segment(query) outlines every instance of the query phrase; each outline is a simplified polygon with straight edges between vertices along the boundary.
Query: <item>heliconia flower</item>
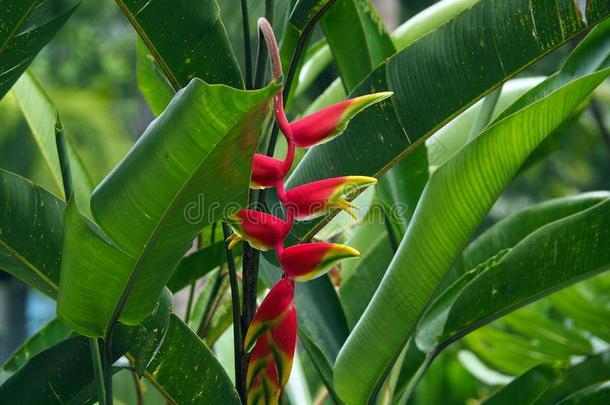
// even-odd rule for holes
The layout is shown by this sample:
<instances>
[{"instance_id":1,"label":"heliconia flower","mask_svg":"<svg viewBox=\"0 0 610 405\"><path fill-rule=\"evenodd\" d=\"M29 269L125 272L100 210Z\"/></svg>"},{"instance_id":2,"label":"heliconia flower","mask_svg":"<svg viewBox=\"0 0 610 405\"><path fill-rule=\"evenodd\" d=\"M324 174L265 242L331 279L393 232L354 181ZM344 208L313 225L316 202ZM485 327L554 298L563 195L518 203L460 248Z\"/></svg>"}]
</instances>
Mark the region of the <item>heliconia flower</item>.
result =
<instances>
[{"instance_id":1,"label":"heliconia flower","mask_svg":"<svg viewBox=\"0 0 610 405\"><path fill-rule=\"evenodd\" d=\"M246 334L244 342L244 347L246 351L250 351L258 338L264 331L282 322L287 315L294 309L294 281L286 278L283 278L274 285L266 296L261 304L258 308Z\"/></svg>"},{"instance_id":2,"label":"heliconia flower","mask_svg":"<svg viewBox=\"0 0 610 405\"><path fill-rule=\"evenodd\" d=\"M330 269L339 260L358 256L360 253L355 249L345 245L330 243L307 243L289 247L282 251L279 256L280 262L287 277L291 278L298 281L306 281L320 276Z\"/></svg>"},{"instance_id":3,"label":"heliconia flower","mask_svg":"<svg viewBox=\"0 0 610 405\"><path fill-rule=\"evenodd\" d=\"M260 339L251 356L246 379L247 393L247 405L269 405L278 403L282 388L279 383L279 379L275 363L272 359L270 349L267 343L266 339Z\"/></svg>"},{"instance_id":4,"label":"heliconia flower","mask_svg":"<svg viewBox=\"0 0 610 405\"><path fill-rule=\"evenodd\" d=\"M248 404L270 404L276 402L282 387L287 384L291 371L296 343L297 327L296 310L294 306L294 281L284 277L271 290L258 309L246 335L245 344L246 351L253 347L248 366L246 381L248 392Z\"/></svg>"},{"instance_id":5,"label":"heliconia flower","mask_svg":"<svg viewBox=\"0 0 610 405\"><path fill-rule=\"evenodd\" d=\"M308 183L291 189L286 192L286 205L288 210L293 210L292 215L297 219L309 219L317 217L324 214L333 209L341 209L357 220L354 210L355 206L342 197L360 188L377 183L377 178L362 176L342 176Z\"/></svg>"},{"instance_id":6,"label":"heliconia flower","mask_svg":"<svg viewBox=\"0 0 610 405\"><path fill-rule=\"evenodd\" d=\"M391 96L393 92L380 92L349 99L325 108L317 112L295 121L290 124L292 141L300 148L308 148L329 141L342 133L345 129L349 121L357 114L369 106Z\"/></svg>"},{"instance_id":7,"label":"heliconia flower","mask_svg":"<svg viewBox=\"0 0 610 405\"><path fill-rule=\"evenodd\" d=\"M247 209L243 209L236 214L226 218L227 223L229 224L235 233L231 235L228 239L230 249L241 240L245 240L253 247L260 250L267 250L275 247L282 242L291 226L291 223L286 222L275 216L259 211Z\"/></svg>"},{"instance_id":8,"label":"heliconia flower","mask_svg":"<svg viewBox=\"0 0 610 405\"><path fill-rule=\"evenodd\" d=\"M282 180L285 174L284 171L284 162L280 160L261 154L254 154L253 167L250 187L254 189L264 189L274 187L278 182Z\"/></svg>"}]
</instances>

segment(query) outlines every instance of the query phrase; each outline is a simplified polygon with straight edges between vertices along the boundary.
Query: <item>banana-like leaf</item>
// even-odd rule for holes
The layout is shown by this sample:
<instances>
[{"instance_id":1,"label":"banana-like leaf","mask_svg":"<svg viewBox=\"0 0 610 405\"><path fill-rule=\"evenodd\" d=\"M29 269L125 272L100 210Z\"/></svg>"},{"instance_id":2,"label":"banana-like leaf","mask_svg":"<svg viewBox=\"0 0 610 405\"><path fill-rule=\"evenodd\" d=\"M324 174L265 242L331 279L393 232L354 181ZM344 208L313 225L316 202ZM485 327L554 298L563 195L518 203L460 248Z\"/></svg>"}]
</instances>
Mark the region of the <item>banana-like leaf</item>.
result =
<instances>
[{"instance_id":1,"label":"banana-like leaf","mask_svg":"<svg viewBox=\"0 0 610 405\"><path fill-rule=\"evenodd\" d=\"M391 33L390 37L395 46L396 50L402 50L425 35L435 30L473 5L480 0L442 0L427 8L402 24ZM332 55L328 44L322 44L313 52L306 54L303 63L303 68L300 73L299 78L299 86L296 93L300 94L314 82L318 76L332 61ZM328 89L334 89L343 88L341 80L337 78Z\"/></svg>"},{"instance_id":2,"label":"banana-like leaf","mask_svg":"<svg viewBox=\"0 0 610 405\"><path fill-rule=\"evenodd\" d=\"M64 130L56 107L43 88L31 72L25 72L13 87L12 91L29 127L44 160L55 183L58 194L65 197L57 145L57 137L62 135ZM79 156L69 138L65 137L66 141L71 178L71 184L75 197L81 206L88 212L90 194L93 187L93 183Z\"/></svg>"},{"instance_id":3,"label":"banana-like leaf","mask_svg":"<svg viewBox=\"0 0 610 405\"><path fill-rule=\"evenodd\" d=\"M0 269L7 272L55 300L58 291L63 235L63 220L64 202L55 196L24 178L12 173L0 169Z\"/></svg>"},{"instance_id":4,"label":"banana-like leaf","mask_svg":"<svg viewBox=\"0 0 610 405\"><path fill-rule=\"evenodd\" d=\"M392 247L388 238L387 230L383 224L376 221L371 223L362 223L347 244L360 252L359 260L347 261L342 264L341 277L341 284L339 294L340 299L349 327L353 328L364 311L368 303L374 294L379 283L383 277L393 255Z\"/></svg>"},{"instance_id":5,"label":"banana-like leaf","mask_svg":"<svg viewBox=\"0 0 610 405\"><path fill-rule=\"evenodd\" d=\"M382 22L370 0L337 0L321 20L323 29L337 66L341 74L342 82L349 92L380 63L385 59L394 54L396 50Z\"/></svg>"},{"instance_id":6,"label":"banana-like leaf","mask_svg":"<svg viewBox=\"0 0 610 405\"><path fill-rule=\"evenodd\" d=\"M13 373L27 363L32 357L69 338L73 332L57 319L53 319L37 332L25 341L6 361L2 367L3 372Z\"/></svg>"},{"instance_id":7,"label":"banana-like leaf","mask_svg":"<svg viewBox=\"0 0 610 405\"><path fill-rule=\"evenodd\" d=\"M25 0L9 4L3 2L0 17L0 99L4 96L28 67L38 53L55 35L75 10L76 6L72 7L57 14L55 9L55 13L45 20L51 7L58 7L50 0Z\"/></svg>"},{"instance_id":8,"label":"banana-like leaf","mask_svg":"<svg viewBox=\"0 0 610 405\"><path fill-rule=\"evenodd\" d=\"M589 0L586 14L573 2L556 2L552 0L481 0L446 24L426 35L390 58L372 72L349 96L381 91L393 91L395 96L368 109L353 119L343 135L335 140L310 150L300 162L287 183L288 189L318 179L354 174L380 177L433 133L497 86L571 38L591 28L610 15L610 6L606 0ZM327 217L293 227L293 234L302 240L311 238L336 212Z\"/></svg>"},{"instance_id":9,"label":"banana-like leaf","mask_svg":"<svg viewBox=\"0 0 610 405\"><path fill-rule=\"evenodd\" d=\"M162 393L173 403L178 404L196 403L223 404L240 404L240 400L232 383L222 366L211 351L193 332L190 328L176 316L172 314L170 318L169 328L158 350L147 367L144 376Z\"/></svg>"},{"instance_id":10,"label":"banana-like leaf","mask_svg":"<svg viewBox=\"0 0 610 405\"><path fill-rule=\"evenodd\" d=\"M564 404L563 400L568 399L571 395L589 387L605 382L610 378L610 352L606 351L598 355L589 357L571 367L565 364L542 364L535 367L520 376L485 400L482 404L489 405L519 404L530 405L548 405L560 403ZM583 403L605 403L592 401Z\"/></svg>"},{"instance_id":11,"label":"banana-like leaf","mask_svg":"<svg viewBox=\"0 0 610 405\"><path fill-rule=\"evenodd\" d=\"M160 115L170 102L175 94L175 90L162 69L142 40L138 38L136 46L136 67L138 87L155 117Z\"/></svg>"},{"instance_id":12,"label":"banana-like leaf","mask_svg":"<svg viewBox=\"0 0 610 405\"><path fill-rule=\"evenodd\" d=\"M60 291L58 299L58 316L69 326L83 335L102 336L117 315L123 323L136 324L152 311L161 291L198 232L205 226L231 214L246 204L252 158L271 99L279 88L275 85L254 91L237 90L223 85L213 85L194 79L186 88L180 91L162 115L153 122L129 153L95 190L91 198L91 210L99 228L81 216L75 204L70 204L67 209Z\"/></svg>"},{"instance_id":13,"label":"banana-like leaf","mask_svg":"<svg viewBox=\"0 0 610 405\"><path fill-rule=\"evenodd\" d=\"M239 399L230 379L214 355L196 335L175 315L170 315L171 295L167 290L156 311L140 325L131 327L120 325L113 339L113 358L117 359L124 353L135 362L138 370L142 370L145 377L172 403L216 403L239 404ZM73 404L94 403L97 395L95 386L88 339L81 337L72 337L34 356L0 386L0 397L9 403L32 404ZM182 378L175 378L178 372Z\"/></svg>"},{"instance_id":14,"label":"banana-like leaf","mask_svg":"<svg viewBox=\"0 0 610 405\"><path fill-rule=\"evenodd\" d=\"M185 87L193 78L199 78L209 83L224 84L243 89L243 81L224 26L220 18L220 11L216 0L189 0L178 3L167 0L116 0L117 4L129 20L175 90Z\"/></svg>"},{"instance_id":15,"label":"banana-like leaf","mask_svg":"<svg viewBox=\"0 0 610 405\"><path fill-rule=\"evenodd\" d=\"M574 80L555 91L493 125L465 147L453 158L433 174L424 191L406 235L377 292L337 358L335 373L335 386L341 397L348 403L365 403L374 395L386 372L401 352L423 311L428 304L439 284L466 243L502 191L531 152L584 101L610 73L610 69L605 69ZM379 336L384 336L384 345L377 345ZM356 366L363 363L367 364L366 368Z\"/></svg>"}]
</instances>

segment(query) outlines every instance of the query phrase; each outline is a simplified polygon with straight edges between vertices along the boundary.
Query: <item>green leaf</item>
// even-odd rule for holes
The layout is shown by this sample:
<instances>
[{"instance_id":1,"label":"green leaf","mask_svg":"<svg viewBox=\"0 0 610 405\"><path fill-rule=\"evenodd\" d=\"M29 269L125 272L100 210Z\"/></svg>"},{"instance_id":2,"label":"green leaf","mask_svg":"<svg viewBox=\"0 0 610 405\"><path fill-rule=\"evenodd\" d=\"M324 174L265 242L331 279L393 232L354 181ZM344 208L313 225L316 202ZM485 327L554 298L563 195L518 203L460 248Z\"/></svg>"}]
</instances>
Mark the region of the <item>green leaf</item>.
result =
<instances>
[{"instance_id":1,"label":"green leaf","mask_svg":"<svg viewBox=\"0 0 610 405\"><path fill-rule=\"evenodd\" d=\"M13 87L12 91L31 131L33 137L37 145L61 196L64 196L63 189L63 183L57 147L57 138L63 129L57 109L41 85L31 72L25 72ZM88 212L90 194L93 187L93 183L89 175L69 138L65 138L68 151L68 155L71 177L72 188L79 205Z\"/></svg>"},{"instance_id":2,"label":"green leaf","mask_svg":"<svg viewBox=\"0 0 610 405\"><path fill-rule=\"evenodd\" d=\"M17 175L0 169L0 269L9 273L20 280L52 298L57 297L60 269L63 232L63 218L64 205L63 201L28 180Z\"/></svg>"},{"instance_id":3,"label":"green leaf","mask_svg":"<svg viewBox=\"0 0 610 405\"><path fill-rule=\"evenodd\" d=\"M171 83L167 79L165 74L151 53L142 40L138 38L136 46L136 67L138 87L144 97L154 116L159 116L171 101L175 93Z\"/></svg>"},{"instance_id":4,"label":"green leaf","mask_svg":"<svg viewBox=\"0 0 610 405\"><path fill-rule=\"evenodd\" d=\"M610 265L610 233L605 232L604 224L610 223L610 193L599 193L596 204L543 225L512 246L501 258L488 265L465 286L460 282L448 289L431 308L420 324L417 339L419 347L426 350L443 340L455 338L514 309L564 286L607 269ZM542 217L543 212L532 210L530 219L534 216ZM579 236L577 245L570 241ZM524 219L523 214L518 217Z\"/></svg>"},{"instance_id":5,"label":"green leaf","mask_svg":"<svg viewBox=\"0 0 610 405\"><path fill-rule=\"evenodd\" d=\"M152 123L129 153L95 190L91 198L91 209L99 228L85 221L73 204L66 210L66 231L60 293L58 299L58 315L68 325L80 333L92 336L102 336L113 319L120 313L120 320L129 324L137 323L152 311L159 295L196 235L205 226L230 214L246 204L252 157L271 98L277 91L277 85L254 91L237 90L223 85L210 85L196 79L177 95L164 113Z\"/></svg>"},{"instance_id":6,"label":"green leaf","mask_svg":"<svg viewBox=\"0 0 610 405\"><path fill-rule=\"evenodd\" d=\"M394 55L372 72L349 96L392 90L395 96L371 107L352 120L343 135L334 140L309 151L286 183L289 188L318 179L354 174L379 177L412 151L428 137L483 96L508 79L571 38L594 26L610 14L610 7L606 0L593 0L588 3L587 25L581 19L580 11L573 2L556 2L552 0L481 0L455 18ZM293 227L293 235L301 240L310 239L336 212L324 218Z\"/></svg>"},{"instance_id":7,"label":"green leaf","mask_svg":"<svg viewBox=\"0 0 610 405\"><path fill-rule=\"evenodd\" d=\"M364 311L368 303L374 294L391 260L393 253L388 237L386 228L382 223L376 221L369 223L365 222L357 228L352 238L346 243L360 252L358 260L342 262L341 277L341 286L339 292L340 299L350 329L352 329Z\"/></svg>"},{"instance_id":8,"label":"green leaf","mask_svg":"<svg viewBox=\"0 0 610 405\"><path fill-rule=\"evenodd\" d=\"M177 317L169 314L171 295L166 291L157 310L140 325L132 327L120 325L113 339L113 359L117 359L126 351L129 358L136 358L136 367L145 366L144 376L173 403L191 403L195 402L239 404L237 394L223 368L213 354L197 336ZM41 353L34 356L21 368L0 386L0 398L10 403L29 404L67 404L93 403L96 398L96 393L88 339L78 336L64 341Z\"/></svg>"},{"instance_id":9,"label":"green leaf","mask_svg":"<svg viewBox=\"0 0 610 405\"><path fill-rule=\"evenodd\" d=\"M23 343L6 361L2 367L2 370L11 373L15 372L24 365L34 356L67 339L73 332L57 319L53 319Z\"/></svg>"},{"instance_id":10,"label":"green leaf","mask_svg":"<svg viewBox=\"0 0 610 405\"><path fill-rule=\"evenodd\" d=\"M396 50L400 51L425 35L437 29L444 24L464 11L480 0L444 0L436 3L419 13L396 28L390 35L392 41ZM314 53L309 53L305 55L303 66L299 79L299 87L296 94L300 94L314 82L318 76L332 61L332 57L329 45L325 44L323 46L319 46ZM339 81L334 81L331 87L335 87L338 83L341 88Z\"/></svg>"},{"instance_id":11,"label":"green leaf","mask_svg":"<svg viewBox=\"0 0 610 405\"><path fill-rule=\"evenodd\" d=\"M433 174L424 191L406 235L375 296L338 357L335 373L336 389L347 403L368 401L412 333L418 319L453 262L499 195L528 156L543 139L572 113L610 73L610 68L572 81L554 92L491 126ZM384 346L374 345L379 336L384 336ZM356 363L366 362L367 368L356 367Z\"/></svg>"},{"instance_id":12,"label":"green leaf","mask_svg":"<svg viewBox=\"0 0 610 405\"><path fill-rule=\"evenodd\" d=\"M176 292L189 285L193 282L206 275L226 261L225 246L225 242L217 242L183 258L169 281L167 285L171 292Z\"/></svg>"},{"instance_id":13,"label":"green leaf","mask_svg":"<svg viewBox=\"0 0 610 405\"><path fill-rule=\"evenodd\" d=\"M307 25L312 19L330 0L297 0L295 5L289 17L289 23L301 33Z\"/></svg>"},{"instance_id":14,"label":"green leaf","mask_svg":"<svg viewBox=\"0 0 610 405\"><path fill-rule=\"evenodd\" d=\"M227 404L241 404L237 393L230 379L212 352L177 316L171 314L169 328L161 346L147 367L144 375L151 383L173 403L180 404L194 403Z\"/></svg>"},{"instance_id":15,"label":"green leaf","mask_svg":"<svg viewBox=\"0 0 610 405\"><path fill-rule=\"evenodd\" d=\"M606 351L598 355L589 357L575 365L571 367L566 366L542 364L533 368L519 377L484 401L484 405L523 404L532 404L545 405L555 404L588 387L607 381L610 377L610 352Z\"/></svg>"},{"instance_id":16,"label":"green leaf","mask_svg":"<svg viewBox=\"0 0 610 405\"><path fill-rule=\"evenodd\" d=\"M194 78L199 78L209 83L224 84L243 89L243 83L237 62L231 48L225 28L220 19L220 11L216 0L188 0L177 5L175 2L166 0L115 0L129 20L163 71L175 90L184 87Z\"/></svg>"},{"instance_id":17,"label":"green leaf","mask_svg":"<svg viewBox=\"0 0 610 405\"><path fill-rule=\"evenodd\" d=\"M4 96L23 73L38 53L54 36L61 28L76 8L75 6L59 13L53 9L55 15L45 20L48 13L40 12L41 9L50 8L50 1L42 0L26 0L10 4L3 3L0 15L0 99Z\"/></svg>"},{"instance_id":18,"label":"green leaf","mask_svg":"<svg viewBox=\"0 0 610 405\"><path fill-rule=\"evenodd\" d=\"M382 22L370 0L337 0L321 20L323 30L342 78L345 87L349 92L380 63L388 57L394 54L396 50Z\"/></svg>"}]
</instances>

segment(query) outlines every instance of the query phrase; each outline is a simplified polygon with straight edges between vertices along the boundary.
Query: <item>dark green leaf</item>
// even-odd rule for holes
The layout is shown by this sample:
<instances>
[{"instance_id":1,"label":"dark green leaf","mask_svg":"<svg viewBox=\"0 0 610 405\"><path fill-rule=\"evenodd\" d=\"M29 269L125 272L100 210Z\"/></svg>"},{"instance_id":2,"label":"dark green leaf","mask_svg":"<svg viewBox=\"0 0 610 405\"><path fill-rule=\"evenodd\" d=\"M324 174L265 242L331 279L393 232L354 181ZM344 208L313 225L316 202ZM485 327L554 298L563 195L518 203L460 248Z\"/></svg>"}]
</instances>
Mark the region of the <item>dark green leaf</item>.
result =
<instances>
[{"instance_id":1,"label":"dark green leaf","mask_svg":"<svg viewBox=\"0 0 610 405\"><path fill-rule=\"evenodd\" d=\"M297 0L297 1L289 17L289 23L300 32L304 30L307 25L312 19L330 0Z\"/></svg>"},{"instance_id":2,"label":"dark green leaf","mask_svg":"<svg viewBox=\"0 0 610 405\"><path fill-rule=\"evenodd\" d=\"M7 272L52 298L56 297L58 290L61 258L63 231L63 219L64 203L58 198L27 180L17 175L0 169L0 269Z\"/></svg>"},{"instance_id":3,"label":"dark green leaf","mask_svg":"<svg viewBox=\"0 0 610 405\"><path fill-rule=\"evenodd\" d=\"M207 346L175 315L171 315L169 328L161 346L146 369L145 376L152 384L172 402L178 404L198 403L221 404L241 404L236 391L221 365Z\"/></svg>"},{"instance_id":4,"label":"dark green leaf","mask_svg":"<svg viewBox=\"0 0 610 405\"><path fill-rule=\"evenodd\" d=\"M7 360L2 367L3 370L11 373L16 371L29 361L32 357L44 351L70 337L73 332L57 319L53 319L21 345Z\"/></svg>"},{"instance_id":5,"label":"dark green leaf","mask_svg":"<svg viewBox=\"0 0 610 405\"><path fill-rule=\"evenodd\" d=\"M44 0L26 0L12 3L3 2L0 6L2 10L0 14L0 99L4 96L27 68L38 53L54 36L61 28L66 21L70 17L76 6L58 13L45 21L44 19L45 13L36 13L34 12L52 2Z\"/></svg>"},{"instance_id":6,"label":"dark green leaf","mask_svg":"<svg viewBox=\"0 0 610 405\"><path fill-rule=\"evenodd\" d=\"M178 4L167 0L115 0L141 38L175 90L184 87L195 77L210 83L224 84L243 89L243 83L237 62L233 54L226 32L219 15L220 11L216 0L187 0Z\"/></svg>"},{"instance_id":7,"label":"dark green leaf","mask_svg":"<svg viewBox=\"0 0 610 405\"><path fill-rule=\"evenodd\" d=\"M102 336L116 312L125 304L120 318L124 323L136 324L152 311L160 293L197 234L204 226L232 213L246 204L252 157L261 131L261 124L268 110L270 100L277 90L275 85L254 91L237 90L223 85L210 85L196 79L177 95L164 113L152 123L137 143L113 171L96 189L91 198L92 213L99 227L87 222L79 215L75 206L69 206L66 215L66 232L60 293L58 299L58 316L80 334Z\"/></svg>"}]
</instances>

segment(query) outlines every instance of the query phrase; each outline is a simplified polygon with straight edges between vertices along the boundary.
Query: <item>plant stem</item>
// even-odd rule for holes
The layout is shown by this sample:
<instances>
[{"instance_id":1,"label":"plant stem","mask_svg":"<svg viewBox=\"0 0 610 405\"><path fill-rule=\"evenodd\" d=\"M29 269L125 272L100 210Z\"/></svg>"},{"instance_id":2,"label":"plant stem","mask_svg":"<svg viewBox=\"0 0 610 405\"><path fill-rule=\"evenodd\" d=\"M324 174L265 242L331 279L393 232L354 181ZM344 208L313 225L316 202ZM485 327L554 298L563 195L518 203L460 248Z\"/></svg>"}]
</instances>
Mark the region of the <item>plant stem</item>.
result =
<instances>
[{"instance_id":1,"label":"plant stem","mask_svg":"<svg viewBox=\"0 0 610 405\"><path fill-rule=\"evenodd\" d=\"M143 395L141 383L136 372L132 371L131 373L133 377L135 388L137 400L137 405L143 405Z\"/></svg>"},{"instance_id":2,"label":"plant stem","mask_svg":"<svg viewBox=\"0 0 610 405\"><path fill-rule=\"evenodd\" d=\"M209 297L201 319L197 333L199 337L203 339L205 334L208 319L211 315L211 311L219 291L222 285L223 280L222 273L222 269L219 269L211 289Z\"/></svg>"},{"instance_id":3,"label":"plant stem","mask_svg":"<svg viewBox=\"0 0 610 405\"><path fill-rule=\"evenodd\" d=\"M185 323L188 323L190 319L195 290L197 281L196 280L191 283L190 287L185 316ZM197 251L201 250L202 246L202 235L203 234L199 233L196 240L196 251Z\"/></svg>"},{"instance_id":4,"label":"plant stem","mask_svg":"<svg viewBox=\"0 0 610 405\"><path fill-rule=\"evenodd\" d=\"M246 403L246 395L242 356L243 356L243 341L240 311L240 300L236 269L232 251L228 249L228 244L224 244L227 257L232 302L233 324L234 339L235 379L236 387L243 404ZM228 225L223 221L223 228L224 238L227 239L232 233Z\"/></svg>"},{"instance_id":5,"label":"plant stem","mask_svg":"<svg viewBox=\"0 0 610 405\"><path fill-rule=\"evenodd\" d=\"M243 31L244 48L245 54L245 81L246 89L252 89L252 71L251 48L250 40L249 17L247 0L241 0L242 21Z\"/></svg>"},{"instance_id":6,"label":"plant stem","mask_svg":"<svg viewBox=\"0 0 610 405\"><path fill-rule=\"evenodd\" d=\"M253 249L249 249L245 248L243 262L243 302L242 325L245 331L249 325L253 317L256 310L256 297L260 251ZM301 34L292 56L291 61L284 85L283 94L284 100L288 100L290 94L291 86L299 64L300 59L305 49L305 46L314 27L319 20L330 7L334 4L335 0L331 0L315 15L305 28ZM279 130L279 128L276 121L273 126L266 154L271 157L274 153ZM259 190L256 207L263 207L266 195L265 190Z\"/></svg>"},{"instance_id":7,"label":"plant stem","mask_svg":"<svg viewBox=\"0 0 610 405\"><path fill-rule=\"evenodd\" d=\"M98 397L98 401L100 405L107 405L106 396L105 386L104 379L104 375L100 353L99 343L97 338L89 338L89 342L91 355L94 371L94 375L96 383Z\"/></svg>"}]
</instances>

